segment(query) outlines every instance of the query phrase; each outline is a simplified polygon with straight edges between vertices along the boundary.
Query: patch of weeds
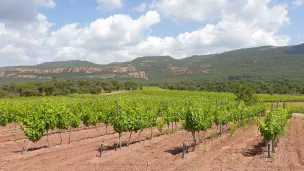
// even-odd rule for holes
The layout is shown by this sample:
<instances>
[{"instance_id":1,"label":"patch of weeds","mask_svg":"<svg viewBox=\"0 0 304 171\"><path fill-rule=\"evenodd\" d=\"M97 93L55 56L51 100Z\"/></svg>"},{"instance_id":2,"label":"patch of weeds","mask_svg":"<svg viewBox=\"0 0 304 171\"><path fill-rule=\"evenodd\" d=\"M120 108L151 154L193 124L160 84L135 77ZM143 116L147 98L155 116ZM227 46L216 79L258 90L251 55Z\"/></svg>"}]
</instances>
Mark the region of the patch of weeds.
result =
<instances>
[{"instance_id":1,"label":"patch of weeds","mask_svg":"<svg viewBox=\"0 0 304 171\"><path fill-rule=\"evenodd\" d=\"M281 134L284 136L289 136L290 134L290 123L288 122L284 130L282 131L285 131Z\"/></svg>"},{"instance_id":2,"label":"patch of weeds","mask_svg":"<svg viewBox=\"0 0 304 171\"><path fill-rule=\"evenodd\" d=\"M17 135L13 135L14 141L20 140L19 139L19 137Z\"/></svg>"},{"instance_id":3,"label":"patch of weeds","mask_svg":"<svg viewBox=\"0 0 304 171\"><path fill-rule=\"evenodd\" d=\"M158 131L162 133L163 132L164 124L163 120L162 120L158 122L157 123L157 127Z\"/></svg>"},{"instance_id":4,"label":"patch of weeds","mask_svg":"<svg viewBox=\"0 0 304 171\"><path fill-rule=\"evenodd\" d=\"M248 128L248 121L247 120L243 120L241 125L241 129L244 130Z\"/></svg>"},{"instance_id":5,"label":"patch of weeds","mask_svg":"<svg viewBox=\"0 0 304 171\"><path fill-rule=\"evenodd\" d=\"M217 134L213 134L211 137L211 145L213 143L217 136Z\"/></svg>"},{"instance_id":6,"label":"patch of weeds","mask_svg":"<svg viewBox=\"0 0 304 171\"><path fill-rule=\"evenodd\" d=\"M230 136L233 136L235 133L238 127L238 123L236 122L232 123L229 123L230 132Z\"/></svg>"},{"instance_id":7,"label":"patch of weeds","mask_svg":"<svg viewBox=\"0 0 304 171\"><path fill-rule=\"evenodd\" d=\"M275 154L273 153L271 153L271 161L273 162L275 159Z\"/></svg>"},{"instance_id":8,"label":"patch of weeds","mask_svg":"<svg viewBox=\"0 0 304 171\"><path fill-rule=\"evenodd\" d=\"M245 130L251 126L251 125L255 124L255 119L254 118L250 118L252 119L244 120L243 119L241 127L244 131Z\"/></svg>"},{"instance_id":9,"label":"patch of weeds","mask_svg":"<svg viewBox=\"0 0 304 171\"><path fill-rule=\"evenodd\" d=\"M165 133L166 135L170 135L174 133L175 131L170 130L166 130Z\"/></svg>"},{"instance_id":10,"label":"patch of weeds","mask_svg":"<svg viewBox=\"0 0 304 171\"><path fill-rule=\"evenodd\" d=\"M206 152L210 151L211 147L211 144L210 143L206 143L205 145L204 143L204 152Z\"/></svg>"}]
</instances>

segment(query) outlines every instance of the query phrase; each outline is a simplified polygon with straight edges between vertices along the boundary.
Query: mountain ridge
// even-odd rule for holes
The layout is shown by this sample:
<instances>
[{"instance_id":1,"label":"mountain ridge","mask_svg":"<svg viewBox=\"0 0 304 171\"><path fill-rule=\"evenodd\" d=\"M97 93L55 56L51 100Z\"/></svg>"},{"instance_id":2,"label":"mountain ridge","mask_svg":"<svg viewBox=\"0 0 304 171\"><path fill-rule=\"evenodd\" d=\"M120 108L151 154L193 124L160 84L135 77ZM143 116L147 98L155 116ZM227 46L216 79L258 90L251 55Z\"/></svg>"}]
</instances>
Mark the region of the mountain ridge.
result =
<instances>
[{"instance_id":1,"label":"mountain ridge","mask_svg":"<svg viewBox=\"0 0 304 171\"><path fill-rule=\"evenodd\" d=\"M53 75L62 80L71 79L106 79L131 80L155 82L168 82L199 79L203 80L208 79L224 78L235 79L247 78L264 79L291 78L303 79L304 67L304 44L280 47L270 46L264 46L249 48L244 48L217 54L205 55L195 55L181 59L175 59L170 56L147 56L139 57L133 60L125 62L118 62L102 65L87 61L78 60L47 62L32 66L6 67L0 68L0 84L7 84L12 82L31 81L36 81L51 80Z\"/></svg>"}]
</instances>

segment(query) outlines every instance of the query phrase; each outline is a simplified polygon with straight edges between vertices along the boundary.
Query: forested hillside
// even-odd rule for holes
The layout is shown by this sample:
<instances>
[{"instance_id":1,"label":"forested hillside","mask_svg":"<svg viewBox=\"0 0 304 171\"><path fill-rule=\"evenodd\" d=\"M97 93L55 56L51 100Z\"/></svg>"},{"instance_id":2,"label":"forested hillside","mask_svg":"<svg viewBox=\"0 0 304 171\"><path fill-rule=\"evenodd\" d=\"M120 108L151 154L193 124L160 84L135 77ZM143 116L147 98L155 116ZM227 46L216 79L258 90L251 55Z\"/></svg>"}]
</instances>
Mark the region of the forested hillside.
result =
<instances>
[{"instance_id":1,"label":"forested hillside","mask_svg":"<svg viewBox=\"0 0 304 171\"><path fill-rule=\"evenodd\" d=\"M18 82L39 81L52 80L55 76L57 80L78 79L76 80L99 79L132 80L148 83L158 83L165 82L174 83L182 81L205 80L224 78L231 80L238 80L246 78L264 80L275 80L283 78L294 79L302 79L304 71L304 44L301 45L282 47L267 46L236 50L219 54L197 56L193 56L186 58L177 60L169 56L140 57L132 61L121 63L114 63L106 65L100 65L85 61L77 61L49 62L34 66L6 67L0 69L0 84L7 84L13 82Z\"/></svg>"}]
</instances>

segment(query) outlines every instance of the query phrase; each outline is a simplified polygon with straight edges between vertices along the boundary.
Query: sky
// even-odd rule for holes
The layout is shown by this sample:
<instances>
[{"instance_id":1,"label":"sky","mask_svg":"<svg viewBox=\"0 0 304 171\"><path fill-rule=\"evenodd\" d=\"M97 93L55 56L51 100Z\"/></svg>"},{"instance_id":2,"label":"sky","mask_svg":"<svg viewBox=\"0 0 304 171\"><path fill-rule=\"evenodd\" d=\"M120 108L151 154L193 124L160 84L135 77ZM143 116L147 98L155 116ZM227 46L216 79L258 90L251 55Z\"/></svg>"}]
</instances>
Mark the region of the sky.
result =
<instances>
[{"instance_id":1,"label":"sky","mask_svg":"<svg viewBox=\"0 0 304 171\"><path fill-rule=\"evenodd\" d=\"M304 43L304 0L141 0L18 0L0 0L0 66L32 65L51 61L84 60L100 64L128 61L143 56L170 56L179 59L194 55L200 55L218 53L236 49L268 45L279 46L294 45Z\"/></svg>"}]
</instances>

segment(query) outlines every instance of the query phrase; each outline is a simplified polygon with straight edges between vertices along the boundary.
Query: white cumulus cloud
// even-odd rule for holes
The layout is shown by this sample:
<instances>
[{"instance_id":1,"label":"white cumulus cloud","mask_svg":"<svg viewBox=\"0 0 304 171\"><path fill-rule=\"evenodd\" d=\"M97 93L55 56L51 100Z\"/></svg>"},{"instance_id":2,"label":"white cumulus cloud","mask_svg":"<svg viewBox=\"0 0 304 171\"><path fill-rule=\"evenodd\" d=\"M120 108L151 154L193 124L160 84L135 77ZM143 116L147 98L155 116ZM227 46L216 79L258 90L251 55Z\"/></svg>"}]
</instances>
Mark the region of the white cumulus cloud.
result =
<instances>
[{"instance_id":1,"label":"white cumulus cloud","mask_svg":"<svg viewBox=\"0 0 304 171\"><path fill-rule=\"evenodd\" d=\"M123 5L122 0L96 0L98 5L97 8L99 10L108 11L112 11L123 7Z\"/></svg>"},{"instance_id":2,"label":"white cumulus cloud","mask_svg":"<svg viewBox=\"0 0 304 171\"><path fill-rule=\"evenodd\" d=\"M86 27L81 28L76 24L65 25L60 29L51 33L48 43L52 48L57 50L55 57L58 59L67 58L71 57L93 61L101 63L119 61L123 61L130 58L127 52L128 48L137 44L143 39L146 31L150 29L150 27L160 21L160 17L157 11L150 11L137 19L134 19L127 15L116 15L105 18L101 18L94 21Z\"/></svg>"},{"instance_id":3,"label":"white cumulus cloud","mask_svg":"<svg viewBox=\"0 0 304 171\"><path fill-rule=\"evenodd\" d=\"M289 43L291 37L284 35L278 35L278 30L284 26L288 25L289 21L287 7L285 4L279 4L272 7L269 7L270 0L263 0L259 1L251 0L239 2L237 6L234 4L230 4L226 1L207 1L209 0L202 1L166 0L161 0L157 1L154 1L154 5L157 9L161 10L164 15L171 18L173 20L193 20L197 21L202 20L207 20L216 18L220 20L215 24L208 24L200 29L192 32L181 33L176 37L167 37L163 38L155 37L149 37L136 46L131 48L130 53L138 55L170 55L180 59L191 55L216 53L239 48L256 46L269 45L281 46ZM207 3L214 4L222 4L217 8L213 9L211 5L208 10L203 10L208 7L202 6ZM207 11L210 10L214 10L215 16Z\"/></svg>"},{"instance_id":4,"label":"white cumulus cloud","mask_svg":"<svg viewBox=\"0 0 304 171\"><path fill-rule=\"evenodd\" d=\"M107 63L131 60L139 56L164 55L169 55L176 58L181 58L193 55L216 53L239 48L267 45L274 45L279 46L288 44L290 40L289 36L280 34L279 30L290 23L288 15L287 5L283 4L272 5L270 0L250 0L238 1L216 0L193 0L191 1L179 0L172 1L168 0L155 0L151 7L155 8L136 18L126 14L117 14L103 18L99 18L84 26L80 23L68 23L55 30L50 29L53 24L49 22L47 16L37 12L37 7L54 7L55 3L50 0L32 0L32 11L30 15L35 14L33 20L31 17L20 23L18 17L8 16L0 16L0 52L1 66L34 64L49 61L81 59L103 64ZM147 36L153 34L153 26L157 24L161 24L161 17L166 17L175 21L182 23L187 20L187 24L192 22L201 23L202 26L191 32L182 32L178 35L173 37L168 37ZM213 20L213 22L208 24L208 20ZM205 6L206 2L211 4Z\"/></svg>"},{"instance_id":5,"label":"white cumulus cloud","mask_svg":"<svg viewBox=\"0 0 304 171\"><path fill-rule=\"evenodd\" d=\"M222 15L225 10L224 10L229 4L227 0L190 0L192 1L186 0L153 0L152 4L150 6L151 8L155 8L160 11L161 14L166 17L172 18L173 20L180 21L188 20L201 21L213 19L217 18Z\"/></svg>"},{"instance_id":6,"label":"white cumulus cloud","mask_svg":"<svg viewBox=\"0 0 304 171\"><path fill-rule=\"evenodd\" d=\"M49 37L49 28L53 25L47 21L47 17L42 14L37 14L35 20L29 23L20 24L19 27L16 27L0 23L0 52L1 64L2 66L17 65L23 65L34 64L43 61L47 60L51 55L50 51L46 47L44 43Z\"/></svg>"},{"instance_id":7,"label":"white cumulus cloud","mask_svg":"<svg viewBox=\"0 0 304 171\"><path fill-rule=\"evenodd\" d=\"M15 24L16 22L21 23L25 23L31 21L35 21L37 13L39 7L52 8L56 6L55 2L52 0L0 0L0 22L5 22L11 24Z\"/></svg>"},{"instance_id":8,"label":"white cumulus cloud","mask_svg":"<svg viewBox=\"0 0 304 171\"><path fill-rule=\"evenodd\" d=\"M303 5L303 0L293 0L292 3L293 5L297 7Z\"/></svg>"}]
</instances>

